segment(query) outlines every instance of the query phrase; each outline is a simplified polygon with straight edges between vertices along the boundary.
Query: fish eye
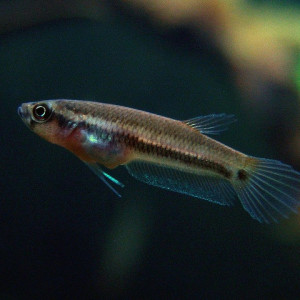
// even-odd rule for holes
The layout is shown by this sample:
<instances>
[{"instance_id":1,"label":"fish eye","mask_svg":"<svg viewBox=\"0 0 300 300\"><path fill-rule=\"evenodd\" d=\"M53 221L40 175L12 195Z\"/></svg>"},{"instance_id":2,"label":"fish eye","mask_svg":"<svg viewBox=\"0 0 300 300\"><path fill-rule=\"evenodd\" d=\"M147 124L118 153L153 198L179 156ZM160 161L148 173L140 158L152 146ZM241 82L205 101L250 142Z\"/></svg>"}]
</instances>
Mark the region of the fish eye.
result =
<instances>
[{"instance_id":1,"label":"fish eye","mask_svg":"<svg viewBox=\"0 0 300 300\"><path fill-rule=\"evenodd\" d=\"M36 104L33 108L33 116L35 120L35 121L39 122L43 122L47 121L50 117L52 112L50 108L45 104Z\"/></svg>"}]
</instances>

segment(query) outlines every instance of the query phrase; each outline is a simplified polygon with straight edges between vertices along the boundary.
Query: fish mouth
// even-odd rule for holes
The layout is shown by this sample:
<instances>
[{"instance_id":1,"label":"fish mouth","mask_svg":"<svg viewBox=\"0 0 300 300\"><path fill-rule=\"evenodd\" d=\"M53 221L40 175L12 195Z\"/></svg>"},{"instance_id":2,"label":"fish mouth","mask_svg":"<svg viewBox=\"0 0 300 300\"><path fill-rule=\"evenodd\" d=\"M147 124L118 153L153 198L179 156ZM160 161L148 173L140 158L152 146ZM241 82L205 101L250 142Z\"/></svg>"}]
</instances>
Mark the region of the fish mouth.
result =
<instances>
[{"instance_id":1,"label":"fish mouth","mask_svg":"<svg viewBox=\"0 0 300 300\"><path fill-rule=\"evenodd\" d=\"M26 105L22 104L22 105L18 107L17 112L20 117L25 124L25 125L31 129L31 119L30 115L28 111L28 107Z\"/></svg>"},{"instance_id":2,"label":"fish mouth","mask_svg":"<svg viewBox=\"0 0 300 300\"><path fill-rule=\"evenodd\" d=\"M24 104L23 104L19 106L17 110L17 112L20 117L24 122L28 121L28 120L30 117L28 112L28 108L25 106L24 108Z\"/></svg>"},{"instance_id":3,"label":"fish mouth","mask_svg":"<svg viewBox=\"0 0 300 300\"><path fill-rule=\"evenodd\" d=\"M24 119L24 113L22 107L23 106L19 106L17 110L18 114L21 118L22 119Z\"/></svg>"}]
</instances>

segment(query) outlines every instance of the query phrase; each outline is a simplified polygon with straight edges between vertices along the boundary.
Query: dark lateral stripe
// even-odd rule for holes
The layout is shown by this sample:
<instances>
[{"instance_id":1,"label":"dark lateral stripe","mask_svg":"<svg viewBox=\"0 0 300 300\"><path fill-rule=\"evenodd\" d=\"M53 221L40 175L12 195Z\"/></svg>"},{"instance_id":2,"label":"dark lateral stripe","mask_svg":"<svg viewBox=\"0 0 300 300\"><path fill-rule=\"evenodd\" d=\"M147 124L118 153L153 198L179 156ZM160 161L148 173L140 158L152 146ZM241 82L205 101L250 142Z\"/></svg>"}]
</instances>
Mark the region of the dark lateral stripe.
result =
<instances>
[{"instance_id":1,"label":"dark lateral stripe","mask_svg":"<svg viewBox=\"0 0 300 300\"><path fill-rule=\"evenodd\" d=\"M232 172L228 170L222 165L215 162L202 159L196 156L187 155L184 153L175 149L159 146L152 143L145 143L144 141L140 141L138 137L130 134L126 134L122 133L119 134L115 132L113 135L113 141L118 142L125 143L126 146L132 149L145 153L173 159L178 160L187 165L192 165L197 166L204 169L214 171L227 178L231 178ZM74 123L63 115L55 112L55 118L57 119L59 127L62 128L71 127ZM85 121L81 121L76 124L76 128L77 127L92 129L89 123ZM99 128L94 127L94 131L99 133Z\"/></svg>"},{"instance_id":2,"label":"dark lateral stripe","mask_svg":"<svg viewBox=\"0 0 300 300\"><path fill-rule=\"evenodd\" d=\"M55 117L58 122L59 127L64 128L66 127L69 121L69 120L66 119L63 115L58 113L54 113Z\"/></svg>"},{"instance_id":3,"label":"dark lateral stripe","mask_svg":"<svg viewBox=\"0 0 300 300\"><path fill-rule=\"evenodd\" d=\"M125 135L124 140L125 144L129 147L139 151L143 153L152 154L162 157L165 157L180 161L188 165L193 165L198 166L204 169L214 171L227 178L232 178L232 172L228 170L222 165L218 163L209 160L199 159L199 157L188 155L175 149L167 148L160 146L155 145L151 143L147 143L138 140L138 137L129 135Z\"/></svg>"},{"instance_id":4,"label":"dark lateral stripe","mask_svg":"<svg viewBox=\"0 0 300 300\"><path fill-rule=\"evenodd\" d=\"M72 121L68 119L63 115L58 113L55 113L55 117L58 122L58 124L60 128L72 127L72 126L75 122ZM88 123L85 121L79 121L81 122L76 122L76 127L79 128L88 128L90 127Z\"/></svg>"}]
</instances>

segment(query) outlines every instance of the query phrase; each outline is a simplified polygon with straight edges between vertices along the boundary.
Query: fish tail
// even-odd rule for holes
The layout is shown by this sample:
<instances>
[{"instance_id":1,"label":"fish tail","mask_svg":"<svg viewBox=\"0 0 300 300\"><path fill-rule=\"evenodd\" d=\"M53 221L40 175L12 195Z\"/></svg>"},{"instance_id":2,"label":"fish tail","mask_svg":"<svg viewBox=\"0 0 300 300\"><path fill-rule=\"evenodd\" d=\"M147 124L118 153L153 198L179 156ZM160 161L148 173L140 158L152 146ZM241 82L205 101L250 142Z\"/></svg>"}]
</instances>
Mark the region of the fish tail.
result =
<instances>
[{"instance_id":1,"label":"fish tail","mask_svg":"<svg viewBox=\"0 0 300 300\"><path fill-rule=\"evenodd\" d=\"M237 173L233 183L234 188L244 208L252 217L260 222L268 223L273 222L278 222L278 219L282 216L287 218L291 211L297 213L297 208L300 203L300 173L296 171L290 166L275 160L249 157L249 163L243 168L237 171Z\"/></svg>"}]
</instances>

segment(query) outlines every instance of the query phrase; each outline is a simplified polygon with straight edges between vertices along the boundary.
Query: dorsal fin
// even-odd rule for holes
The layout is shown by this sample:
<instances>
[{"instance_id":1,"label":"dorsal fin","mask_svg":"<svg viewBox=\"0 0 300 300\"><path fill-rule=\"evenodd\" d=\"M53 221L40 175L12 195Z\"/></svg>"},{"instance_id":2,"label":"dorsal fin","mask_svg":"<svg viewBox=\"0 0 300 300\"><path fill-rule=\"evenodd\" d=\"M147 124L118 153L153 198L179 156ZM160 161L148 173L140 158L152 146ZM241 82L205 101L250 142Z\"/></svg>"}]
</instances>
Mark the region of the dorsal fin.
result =
<instances>
[{"instance_id":1,"label":"dorsal fin","mask_svg":"<svg viewBox=\"0 0 300 300\"><path fill-rule=\"evenodd\" d=\"M223 113L221 114L214 114L202 116L199 116L188 120L182 121L186 124L200 131L201 133L206 134L218 134L228 129L228 125L235 122L236 120L235 116L231 114L229 115Z\"/></svg>"}]
</instances>

